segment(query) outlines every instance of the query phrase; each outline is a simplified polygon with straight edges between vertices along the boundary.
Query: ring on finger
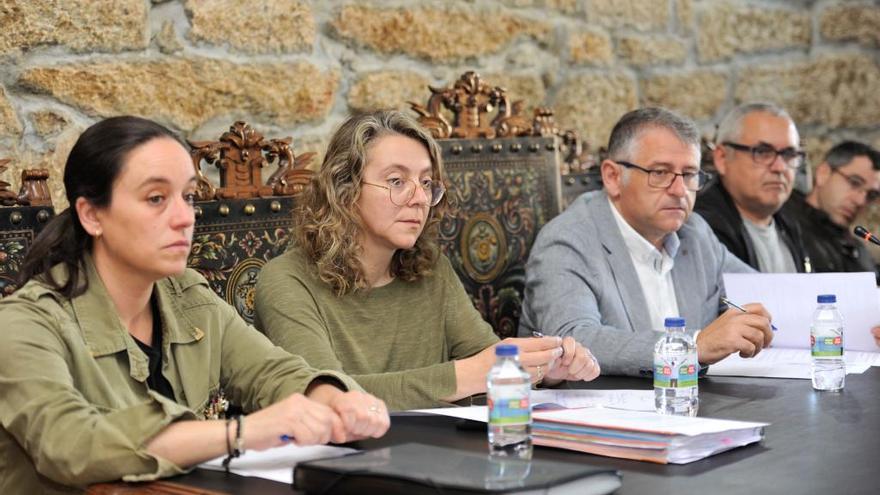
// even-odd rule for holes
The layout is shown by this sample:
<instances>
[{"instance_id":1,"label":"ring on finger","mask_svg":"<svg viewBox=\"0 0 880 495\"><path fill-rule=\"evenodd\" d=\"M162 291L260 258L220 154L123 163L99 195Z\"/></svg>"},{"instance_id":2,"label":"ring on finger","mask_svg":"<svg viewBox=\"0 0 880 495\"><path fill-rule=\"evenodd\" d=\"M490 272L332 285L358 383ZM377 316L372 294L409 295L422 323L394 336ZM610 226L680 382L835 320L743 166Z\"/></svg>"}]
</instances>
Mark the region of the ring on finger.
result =
<instances>
[{"instance_id":1,"label":"ring on finger","mask_svg":"<svg viewBox=\"0 0 880 495\"><path fill-rule=\"evenodd\" d=\"M539 380L541 380L543 377L543 366L541 365L537 365L537 375Z\"/></svg>"}]
</instances>

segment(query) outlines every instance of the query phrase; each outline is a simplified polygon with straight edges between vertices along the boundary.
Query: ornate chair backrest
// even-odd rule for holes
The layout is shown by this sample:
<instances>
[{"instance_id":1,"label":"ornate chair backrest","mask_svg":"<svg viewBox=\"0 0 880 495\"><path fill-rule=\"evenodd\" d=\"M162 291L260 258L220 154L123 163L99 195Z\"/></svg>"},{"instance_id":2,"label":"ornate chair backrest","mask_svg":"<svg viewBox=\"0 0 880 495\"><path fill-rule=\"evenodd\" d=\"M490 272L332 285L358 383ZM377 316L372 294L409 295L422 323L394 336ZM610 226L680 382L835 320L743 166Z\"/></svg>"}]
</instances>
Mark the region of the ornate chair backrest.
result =
<instances>
[{"instance_id":1,"label":"ornate chair backrest","mask_svg":"<svg viewBox=\"0 0 880 495\"><path fill-rule=\"evenodd\" d=\"M284 139L266 139L249 125L239 120L217 141L191 142L193 163L198 181L196 211L196 223L189 265L204 275L214 291L232 305L247 322L253 322L254 289L259 271L266 262L286 250L292 223L294 196L308 184L313 172L304 168L314 158L314 153L294 154L289 137ZM215 187L202 171L202 162L218 167L220 174L220 187ZM264 184L261 170L275 164L277 169Z\"/></svg>"},{"instance_id":2,"label":"ornate chair backrest","mask_svg":"<svg viewBox=\"0 0 880 495\"><path fill-rule=\"evenodd\" d=\"M17 287L18 276L27 251L40 231L55 214L47 183L49 176L48 169L27 169L22 171L20 192L16 194L9 190L10 183L0 180L0 298L10 295ZM11 160L7 159L0 159L0 175L4 172Z\"/></svg>"},{"instance_id":3,"label":"ornate chair backrest","mask_svg":"<svg viewBox=\"0 0 880 495\"><path fill-rule=\"evenodd\" d=\"M586 192L597 190L603 188L600 169L600 165L605 156L605 148L600 148L597 153L590 153L588 143L584 141L573 130L568 130L561 133L561 141L560 149L563 153L561 173L561 180L563 209L567 208L575 198Z\"/></svg>"},{"instance_id":4,"label":"ornate chair backrest","mask_svg":"<svg viewBox=\"0 0 880 495\"><path fill-rule=\"evenodd\" d=\"M425 107L411 102L412 109L419 114L419 121L438 139L444 161L451 212L440 224L440 248L450 260L476 307L501 338L516 335L525 280L525 265L535 238L540 228L560 211L560 165L557 130L549 110L540 108L531 120L522 115L522 102L511 102L504 88L487 84L475 72L467 72L450 88L429 88L432 93ZM490 113L497 110L491 121Z\"/></svg>"}]
</instances>

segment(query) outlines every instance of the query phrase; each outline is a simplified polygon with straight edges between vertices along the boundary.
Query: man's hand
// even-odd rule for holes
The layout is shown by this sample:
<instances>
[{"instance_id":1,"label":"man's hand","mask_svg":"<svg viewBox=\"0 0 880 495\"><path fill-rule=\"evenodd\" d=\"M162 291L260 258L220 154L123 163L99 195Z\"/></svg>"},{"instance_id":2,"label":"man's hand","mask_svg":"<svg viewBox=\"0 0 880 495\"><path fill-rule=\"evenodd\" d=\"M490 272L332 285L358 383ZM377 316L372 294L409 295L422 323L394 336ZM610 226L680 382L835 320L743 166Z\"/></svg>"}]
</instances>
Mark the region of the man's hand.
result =
<instances>
[{"instance_id":1,"label":"man's hand","mask_svg":"<svg viewBox=\"0 0 880 495\"><path fill-rule=\"evenodd\" d=\"M871 331L874 338L877 346L880 347L880 326L877 326L873 328L872 327Z\"/></svg>"},{"instance_id":2,"label":"man's hand","mask_svg":"<svg viewBox=\"0 0 880 495\"><path fill-rule=\"evenodd\" d=\"M735 309L730 309L725 312L698 334L697 339L698 358L700 363L704 365L715 363L735 352L739 352L740 356L747 358L755 356L772 341L773 335L770 324L771 316L761 304L748 304L744 306L745 313Z\"/></svg>"}]
</instances>

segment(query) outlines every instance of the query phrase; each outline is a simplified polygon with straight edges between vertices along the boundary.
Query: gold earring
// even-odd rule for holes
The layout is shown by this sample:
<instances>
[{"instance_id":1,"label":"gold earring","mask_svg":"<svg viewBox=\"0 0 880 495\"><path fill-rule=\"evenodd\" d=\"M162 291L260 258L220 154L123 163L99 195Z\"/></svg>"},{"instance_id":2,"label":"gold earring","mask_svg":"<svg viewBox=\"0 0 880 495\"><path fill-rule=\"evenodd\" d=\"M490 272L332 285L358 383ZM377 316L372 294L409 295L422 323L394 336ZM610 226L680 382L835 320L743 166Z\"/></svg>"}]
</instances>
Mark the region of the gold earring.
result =
<instances>
[{"instance_id":1,"label":"gold earring","mask_svg":"<svg viewBox=\"0 0 880 495\"><path fill-rule=\"evenodd\" d=\"M95 237L100 237L102 235L102 231L101 229L97 229L95 232Z\"/></svg>"}]
</instances>

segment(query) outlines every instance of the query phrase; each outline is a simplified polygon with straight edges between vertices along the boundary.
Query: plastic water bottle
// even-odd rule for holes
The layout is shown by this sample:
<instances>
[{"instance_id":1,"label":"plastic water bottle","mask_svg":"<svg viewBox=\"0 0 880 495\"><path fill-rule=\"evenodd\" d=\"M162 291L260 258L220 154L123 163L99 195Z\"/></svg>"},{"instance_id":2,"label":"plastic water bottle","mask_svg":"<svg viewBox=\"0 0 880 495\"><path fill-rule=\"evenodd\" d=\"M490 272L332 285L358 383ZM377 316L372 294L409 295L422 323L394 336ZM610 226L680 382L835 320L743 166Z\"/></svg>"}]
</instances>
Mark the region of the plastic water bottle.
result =
<instances>
[{"instance_id":1,"label":"plastic water bottle","mask_svg":"<svg viewBox=\"0 0 880 495\"><path fill-rule=\"evenodd\" d=\"M685 318L665 318L666 333L656 343L654 351L654 370L655 408L658 413L685 416L696 416L699 404L698 393L698 376L699 366L697 358L696 346L692 337L685 332Z\"/></svg>"},{"instance_id":2,"label":"plastic water bottle","mask_svg":"<svg viewBox=\"0 0 880 495\"><path fill-rule=\"evenodd\" d=\"M844 326L842 317L836 306L836 296L831 294L817 296L818 305L813 315L811 330L812 382L814 390L838 391L844 388L845 378L845 364L843 356L843 340Z\"/></svg>"},{"instance_id":3,"label":"plastic water bottle","mask_svg":"<svg viewBox=\"0 0 880 495\"><path fill-rule=\"evenodd\" d=\"M520 364L517 346L500 344L495 347L496 362L489 372L487 379L487 394L489 415L488 426L488 438L490 457L531 459L532 453L530 394L531 387L529 375Z\"/></svg>"}]
</instances>

